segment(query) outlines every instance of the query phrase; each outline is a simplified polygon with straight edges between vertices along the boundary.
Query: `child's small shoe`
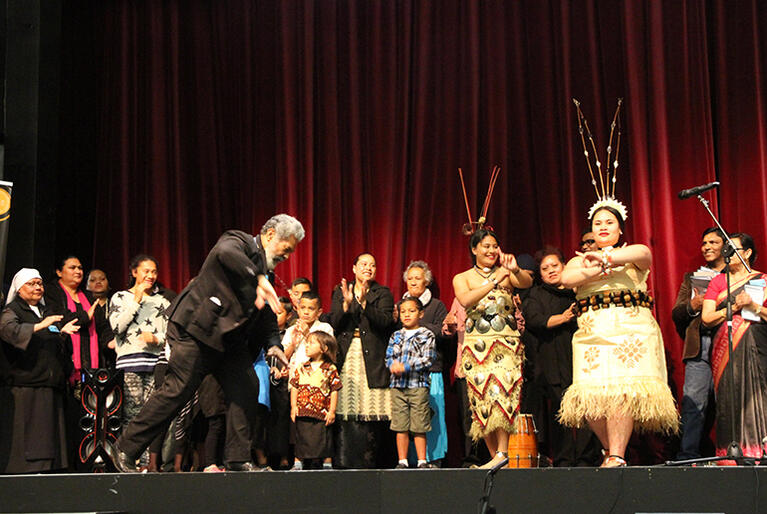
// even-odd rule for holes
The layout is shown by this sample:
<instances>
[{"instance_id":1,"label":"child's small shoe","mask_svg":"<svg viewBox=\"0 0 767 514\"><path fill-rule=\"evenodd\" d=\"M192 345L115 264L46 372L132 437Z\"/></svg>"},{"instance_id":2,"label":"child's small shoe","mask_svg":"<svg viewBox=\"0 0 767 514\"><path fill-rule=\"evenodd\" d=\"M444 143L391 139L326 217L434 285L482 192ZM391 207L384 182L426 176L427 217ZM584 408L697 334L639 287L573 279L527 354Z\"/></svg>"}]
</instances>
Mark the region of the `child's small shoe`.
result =
<instances>
[{"instance_id":1,"label":"child's small shoe","mask_svg":"<svg viewBox=\"0 0 767 514\"><path fill-rule=\"evenodd\" d=\"M215 464L211 464L203 469L203 472L208 473L216 473L225 472L225 469L219 467Z\"/></svg>"},{"instance_id":2,"label":"child's small shoe","mask_svg":"<svg viewBox=\"0 0 767 514\"><path fill-rule=\"evenodd\" d=\"M399 462L395 467L395 469L408 469L409 467L407 463Z\"/></svg>"},{"instance_id":3,"label":"child's small shoe","mask_svg":"<svg viewBox=\"0 0 767 514\"><path fill-rule=\"evenodd\" d=\"M301 461L295 461L293 465L289 470L290 471L299 471L303 470L303 465Z\"/></svg>"},{"instance_id":4,"label":"child's small shoe","mask_svg":"<svg viewBox=\"0 0 767 514\"><path fill-rule=\"evenodd\" d=\"M436 467L435 465L428 462L423 462L418 464L417 468L422 469L435 469Z\"/></svg>"}]
</instances>

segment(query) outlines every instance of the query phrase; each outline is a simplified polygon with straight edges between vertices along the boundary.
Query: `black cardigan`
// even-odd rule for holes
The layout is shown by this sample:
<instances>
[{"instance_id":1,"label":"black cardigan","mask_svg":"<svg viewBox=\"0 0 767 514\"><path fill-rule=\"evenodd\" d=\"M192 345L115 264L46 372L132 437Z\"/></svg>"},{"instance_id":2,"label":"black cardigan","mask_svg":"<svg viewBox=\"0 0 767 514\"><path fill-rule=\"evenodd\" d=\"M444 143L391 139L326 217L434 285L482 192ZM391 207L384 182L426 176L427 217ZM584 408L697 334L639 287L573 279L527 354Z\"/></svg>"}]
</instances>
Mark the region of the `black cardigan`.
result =
<instances>
[{"instance_id":1,"label":"black cardigan","mask_svg":"<svg viewBox=\"0 0 767 514\"><path fill-rule=\"evenodd\" d=\"M67 306L67 294L57 280L45 285L45 293L44 298L46 305L52 314L62 315L61 326L76 318L81 338L81 356L83 367L97 368L104 367L107 361L104 350L109 341L114 338L114 334L108 321L102 312L97 314L98 309L94 311L94 316L92 320L88 318L87 312L82 304L76 303L76 312L70 311ZM91 363L89 344L89 323L94 323L99 347L99 363ZM84 294L91 305L96 301L90 291L78 290ZM71 336L65 336L65 341L71 355L72 349Z\"/></svg>"},{"instance_id":2,"label":"black cardigan","mask_svg":"<svg viewBox=\"0 0 767 514\"><path fill-rule=\"evenodd\" d=\"M394 327L393 312L393 297L391 291L386 287L373 281L366 295L366 306L364 310L355 299L347 312L343 312L343 295L339 286L334 289L332 295L330 322L334 329L339 347L337 367L341 369L353 338L354 329L359 328L368 383L370 388L385 388L389 386L390 379L389 372L385 364L385 356L390 336Z\"/></svg>"},{"instance_id":3,"label":"black cardigan","mask_svg":"<svg viewBox=\"0 0 767 514\"><path fill-rule=\"evenodd\" d=\"M533 287L523 302L522 307L527 329L535 335L539 342L537 363L547 383L567 387L572 383L572 337L577 328L576 319L553 328L547 328L548 319L553 315L560 314L566 310L575 300L575 292L569 288L561 289L545 284L541 284Z\"/></svg>"}]
</instances>

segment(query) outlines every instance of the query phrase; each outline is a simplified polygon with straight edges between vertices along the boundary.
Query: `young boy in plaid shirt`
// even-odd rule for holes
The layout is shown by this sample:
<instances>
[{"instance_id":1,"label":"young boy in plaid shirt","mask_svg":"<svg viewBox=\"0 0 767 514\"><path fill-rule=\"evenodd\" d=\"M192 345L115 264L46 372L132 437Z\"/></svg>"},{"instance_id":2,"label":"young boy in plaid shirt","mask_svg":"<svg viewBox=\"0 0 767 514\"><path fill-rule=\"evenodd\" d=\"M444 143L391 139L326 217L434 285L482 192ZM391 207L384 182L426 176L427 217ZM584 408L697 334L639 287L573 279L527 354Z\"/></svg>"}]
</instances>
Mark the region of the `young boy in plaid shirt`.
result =
<instances>
[{"instance_id":1,"label":"young boy in plaid shirt","mask_svg":"<svg viewBox=\"0 0 767 514\"><path fill-rule=\"evenodd\" d=\"M390 385L392 396L391 430L396 432L396 442L399 461L396 468L400 469L408 467L407 457L410 433L412 432L417 455L419 469L432 467L426 462L426 432L430 431L431 410L429 404L430 369L435 357L435 335L429 330L418 325L423 315L423 306L418 298L408 297L399 303L399 318L403 327L391 336L386 354L386 364L391 373Z\"/></svg>"}]
</instances>

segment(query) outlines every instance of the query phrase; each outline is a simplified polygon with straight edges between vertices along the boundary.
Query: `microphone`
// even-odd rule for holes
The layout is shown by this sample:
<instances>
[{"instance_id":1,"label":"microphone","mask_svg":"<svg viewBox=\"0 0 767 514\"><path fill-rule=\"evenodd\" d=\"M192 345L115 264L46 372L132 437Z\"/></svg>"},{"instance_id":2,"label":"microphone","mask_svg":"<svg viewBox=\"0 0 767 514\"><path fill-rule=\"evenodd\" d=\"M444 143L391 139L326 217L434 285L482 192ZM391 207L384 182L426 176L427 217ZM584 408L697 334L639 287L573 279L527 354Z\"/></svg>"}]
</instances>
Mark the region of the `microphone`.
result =
<instances>
[{"instance_id":1,"label":"microphone","mask_svg":"<svg viewBox=\"0 0 767 514\"><path fill-rule=\"evenodd\" d=\"M678 198L683 200L693 196L696 196L702 193L715 188L719 186L720 182L716 181L710 183L683 190L678 193Z\"/></svg>"}]
</instances>

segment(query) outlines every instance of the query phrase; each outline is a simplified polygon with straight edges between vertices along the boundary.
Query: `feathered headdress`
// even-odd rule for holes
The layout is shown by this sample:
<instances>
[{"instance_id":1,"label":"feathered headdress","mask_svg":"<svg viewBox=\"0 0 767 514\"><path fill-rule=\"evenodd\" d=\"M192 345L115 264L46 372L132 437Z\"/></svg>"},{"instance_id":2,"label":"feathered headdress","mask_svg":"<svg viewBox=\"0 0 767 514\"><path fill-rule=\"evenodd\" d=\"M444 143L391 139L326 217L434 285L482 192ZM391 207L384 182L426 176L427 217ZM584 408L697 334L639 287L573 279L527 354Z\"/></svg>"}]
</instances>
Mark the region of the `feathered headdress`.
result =
<instances>
[{"instance_id":1,"label":"feathered headdress","mask_svg":"<svg viewBox=\"0 0 767 514\"><path fill-rule=\"evenodd\" d=\"M615 198L615 189L617 180L618 158L620 147L621 130L619 113L622 103L622 98L619 98L611 126L609 142L606 151L606 168L603 172L602 165L599 159L594 139L586 119L581 110L579 100L572 98L576 107L578 120L578 128L592 184L597 196L597 201L589 208L588 216L589 220L600 207L610 207L619 212L625 222L627 218L627 207ZM594 155L595 166L599 177L599 189L591 161L589 151L586 141L587 137ZM613 154L612 142L617 128L617 133L615 153L614 158ZM612 163L612 174L610 169Z\"/></svg>"},{"instance_id":2,"label":"feathered headdress","mask_svg":"<svg viewBox=\"0 0 767 514\"><path fill-rule=\"evenodd\" d=\"M468 222L462 226L462 231L464 235L471 235L477 230L484 228L486 221L486 217L495 184L497 180L501 170L500 166L494 165L492 171L487 194L483 206L480 217L475 222L473 219L468 199L467 191L465 185L462 169L458 168L468 218ZM492 227L486 226L487 229L492 230Z\"/></svg>"}]
</instances>

